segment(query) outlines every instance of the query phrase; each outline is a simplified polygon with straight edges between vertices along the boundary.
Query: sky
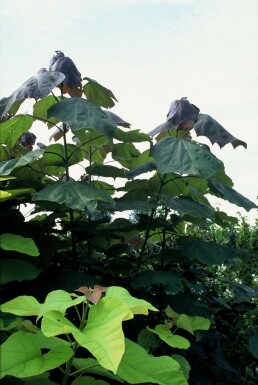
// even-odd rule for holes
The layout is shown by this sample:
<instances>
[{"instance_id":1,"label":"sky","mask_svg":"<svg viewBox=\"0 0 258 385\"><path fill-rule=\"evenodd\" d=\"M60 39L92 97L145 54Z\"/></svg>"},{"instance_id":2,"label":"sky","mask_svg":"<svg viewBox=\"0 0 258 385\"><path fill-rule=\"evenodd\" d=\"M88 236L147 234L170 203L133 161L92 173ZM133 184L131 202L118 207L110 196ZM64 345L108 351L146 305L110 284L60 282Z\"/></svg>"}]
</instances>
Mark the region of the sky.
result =
<instances>
[{"instance_id":1,"label":"sky","mask_svg":"<svg viewBox=\"0 0 258 385\"><path fill-rule=\"evenodd\" d=\"M208 144L215 155L224 162L226 173L234 180L234 189L257 204L258 182L258 0L53 0L1 0L0 49L0 97L8 96L26 80L35 74L40 67L48 67L51 58L56 50L61 50L75 62L82 75L94 79L112 91L118 100L112 111L131 123L131 128L147 133L165 121L171 101L187 96L189 101L199 107L201 113L209 114L227 129L231 134L247 143L247 149L240 146L234 149L230 144L220 149L217 144L213 145L203 137L196 138L197 141ZM217 199L213 203L233 216L238 212L250 218L251 224L257 216L257 210L252 210L248 213L234 205L226 205ZM47 144L48 133L45 128L36 133L39 141Z\"/></svg>"}]
</instances>

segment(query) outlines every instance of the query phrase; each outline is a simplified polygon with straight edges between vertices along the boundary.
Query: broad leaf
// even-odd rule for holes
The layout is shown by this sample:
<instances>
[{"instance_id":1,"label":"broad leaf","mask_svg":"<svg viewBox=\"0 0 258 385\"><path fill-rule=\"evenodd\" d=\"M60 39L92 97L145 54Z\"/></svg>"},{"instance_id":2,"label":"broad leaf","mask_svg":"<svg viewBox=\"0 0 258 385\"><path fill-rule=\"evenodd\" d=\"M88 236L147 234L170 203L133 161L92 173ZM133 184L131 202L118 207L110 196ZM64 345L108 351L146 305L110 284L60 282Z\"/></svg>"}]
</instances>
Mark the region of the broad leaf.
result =
<instances>
[{"instance_id":1,"label":"broad leaf","mask_svg":"<svg viewBox=\"0 0 258 385\"><path fill-rule=\"evenodd\" d=\"M50 292L47 296L44 303L42 305L38 314L38 318L42 317L44 315L48 312L54 310L63 313L69 308L85 301L85 297L81 296L75 299L72 299L69 293L63 290L57 290Z\"/></svg>"},{"instance_id":2,"label":"broad leaf","mask_svg":"<svg viewBox=\"0 0 258 385\"><path fill-rule=\"evenodd\" d=\"M115 105L114 100L117 101L117 100L111 90L108 89L103 86L97 82L97 81L87 77L83 78L83 80L88 80L88 83L83 86L83 90L86 97L89 101L99 106L105 107L106 108L110 108L114 106Z\"/></svg>"},{"instance_id":3,"label":"broad leaf","mask_svg":"<svg viewBox=\"0 0 258 385\"><path fill-rule=\"evenodd\" d=\"M190 240L183 246L183 251L188 257L196 259L202 263L208 265L220 265L224 263L228 264L235 262L237 257L240 253L240 250L232 248L228 246L213 243L205 242L198 240Z\"/></svg>"},{"instance_id":4,"label":"broad leaf","mask_svg":"<svg viewBox=\"0 0 258 385\"><path fill-rule=\"evenodd\" d=\"M81 377L77 377L71 384L72 385L83 385L87 384L88 385L107 385L111 384L107 382L102 380L96 379L90 376L79 376Z\"/></svg>"},{"instance_id":5,"label":"broad leaf","mask_svg":"<svg viewBox=\"0 0 258 385\"><path fill-rule=\"evenodd\" d=\"M125 171L124 169L118 168L114 166L109 165L105 165L93 164L92 165L86 168L86 172L91 175L95 175L105 177L110 177L114 178L114 179L118 177L121 178L126 178Z\"/></svg>"},{"instance_id":6,"label":"broad leaf","mask_svg":"<svg viewBox=\"0 0 258 385\"><path fill-rule=\"evenodd\" d=\"M120 163L122 166L131 169L133 160L139 156L140 154L139 150L131 143L116 143L118 144L114 144L112 154L113 159Z\"/></svg>"},{"instance_id":7,"label":"broad leaf","mask_svg":"<svg viewBox=\"0 0 258 385\"><path fill-rule=\"evenodd\" d=\"M200 176L204 178L209 178L217 172L223 167L223 163L211 153L209 147L205 145L189 140L166 137L153 146L151 150L151 154L155 159L158 170L163 174L171 172L175 172L181 174L187 174Z\"/></svg>"},{"instance_id":8,"label":"broad leaf","mask_svg":"<svg viewBox=\"0 0 258 385\"><path fill-rule=\"evenodd\" d=\"M142 142L149 141L150 143L151 139L150 136L144 133L141 133L140 130L132 130L128 132L122 131L121 129L117 128L114 135L114 139L117 139L118 141L130 143L137 142Z\"/></svg>"},{"instance_id":9,"label":"broad leaf","mask_svg":"<svg viewBox=\"0 0 258 385\"><path fill-rule=\"evenodd\" d=\"M133 318L133 314L127 305L122 301L117 298L111 297L103 297L97 304L92 306L89 313L87 324L83 332L74 332L74 337L80 345L89 350L92 354L104 368L116 373L119 364L124 353L124 336L122 328L122 321Z\"/></svg>"},{"instance_id":10,"label":"broad leaf","mask_svg":"<svg viewBox=\"0 0 258 385\"><path fill-rule=\"evenodd\" d=\"M180 369L178 362L167 356L156 357L148 355L148 353L141 347L137 344L127 339L126 340L126 346L125 351L117 372L118 376L120 377L130 384L138 384L147 383L163 385L188 385Z\"/></svg>"},{"instance_id":11,"label":"broad leaf","mask_svg":"<svg viewBox=\"0 0 258 385\"><path fill-rule=\"evenodd\" d=\"M46 97L55 86L59 85L63 81L66 76L59 72L52 72L44 71L46 72L41 72L30 78L26 81L16 90L8 97L4 99L7 99L2 104L0 100L1 107L1 111L0 109L1 116L4 116L9 110L13 103L19 100L26 98L32 98L37 99Z\"/></svg>"},{"instance_id":12,"label":"broad leaf","mask_svg":"<svg viewBox=\"0 0 258 385\"><path fill-rule=\"evenodd\" d=\"M219 196L227 200L231 203L235 204L240 207L242 207L247 211L249 211L254 208L258 208L258 206L253 202L239 193L235 190L221 183L217 180L212 178L210 181L211 186L215 192L219 193Z\"/></svg>"},{"instance_id":13,"label":"broad leaf","mask_svg":"<svg viewBox=\"0 0 258 385\"><path fill-rule=\"evenodd\" d=\"M92 358L74 358L73 362L73 366L78 370L79 370L83 373L89 373L99 375L108 378L113 379L119 382L123 382L124 381L120 380L118 376L109 371L105 369L100 365L99 365L97 360Z\"/></svg>"},{"instance_id":14,"label":"broad leaf","mask_svg":"<svg viewBox=\"0 0 258 385\"><path fill-rule=\"evenodd\" d=\"M33 197L33 201L45 201L43 200L54 202L61 204L64 204L70 208L89 211L92 214L95 210L99 201L105 204L110 208L114 208L114 202L108 193L103 190L96 189L90 186L86 183L70 181L65 182L58 182L36 193Z\"/></svg>"},{"instance_id":15,"label":"broad leaf","mask_svg":"<svg viewBox=\"0 0 258 385\"><path fill-rule=\"evenodd\" d=\"M176 211L182 216L187 215L200 218L207 218L214 219L215 215L215 213L213 209L207 205L197 202L193 201L193 200L181 197L179 198L171 198L167 197L163 199L163 200L167 207Z\"/></svg>"},{"instance_id":16,"label":"broad leaf","mask_svg":"<svg viewBox=\"0 0 258 385\"><path fill-rule=\"evenodd\" d=\"M39 158L44 151L43 149L38 149L34 151L32 151L23 156L19 158L9 160L0 162L0 175L8 175L15 169L21 167L23 167L33 162Z\"/></svg>"},{"instance_id":17,"label":"broad leaf","mask_svg":"<svg viewBox=\"0 0 258 385\"><path fill-rule=\"evenodd\" d=\"M11 335L1 346L1 378L7 375L14 376L20 378L28 377L37 375L58 367L69 360L74 354L73 350L61 340L47 338L40 334L24 332L20 331ZM47 353L42 354L41 349L50 349Z\"/></svg>"},{"instance_id":18,"label":"broad leaf","mask_svg":"<svg viewBox=\"0 0 258 385\"><path fill-rule=\"evenodd\" d=\"M152 162L146 162L141 165L127 172L127 177L130 179L132 179L139 175L156 170L156 165Z\"/></svg>"},{"instance_id":19,"label":"broad leaf","mask_svg":"<svg viewBox=\"0 0 258 385\"><path fill-rule=\"evenodd\" d=\"M258 335L254 335L249 338L249 350L256 359L258 359Z\"/></svg>"},{"instance_id":20,"label":"broad leaf","mask_svg":"<svg viewBox=\"0 0 258 385\"><path fill-rule=\"evenodd\" d=\"M165 291L171 294L174 294L182 290L182 277L178 274L171 272L161 271L155 270L157 271L146 271L141 273L131 282L131 286L135 289L142 287L148 287L152 285L161 284L165 285Z\"/></svg>"},{"instance_id":21,"label":"broad leaf","mask_svg":"<svg viewBox=\"0 0 258 385\"><path fill-rule=\"evenodd\" d=\"M176 324L177 328L180 328L185 330L194 335L194 331L199 330L208 330L210 327L210 321L207 319L202 317L194 316L196 317L191 317L187 315L183 314L181 314L176 320Z\"/></svg>"},{"instance_id":22,"label":"broad leaf","mask_svg":"<svg viewBox=\"0 0 258 385\"><path fill-rule=\"evenodd\" d=\"M127 290L121 287L115 286L110 286L107 291L106 293L106 297L112 297L120 299L128 305L133 314L141 314L148 315L148 310L157 311L159 311L158 310L145 300L139 299L132 296L130 294Z\"/></svg>"},{"instance_id":23,"label":"broad leaf","mask_svg":"<svg viewBox=\"0 0 258 385\"><path fill-rule=\"evenodd\" d=\"M66 154L68 158L67 164L68 162L68 166L70 166L78 163L82 161L83 161L83 156L81 150L74 145L72 144L67 144L65 149L64 145L59 144L53 144L46 147L42 158L42 164L45 166L54 166L65 167L66 165Z\"/></svg>"},{"instance_id":24,"label":"broad leaf","mask_svg":"<svg viewBox=\"0 0 258 385\"><path fill-rule=\"evenodd\" d=\"M148 330L159 336L160 339L165 342L170 346L174 348L183 349L188 349L190 346L190 342L185 338L181 336L172 334L172 332L164 325L157 325L154 330L150 328L148 328Z\"/></svg>"},{"instance_id":25,"label":"broad leaf","mask_svg":"<svg viewBox=\"0 0 258 385\"><path fill-rule=\"evenodd\" d=\"M73 97L59 102L48 109L48 118L55 117L61 121L69 125L72 130L79 130L83 128L90 128L94 129L98 131L102 134L108 137L113 137L114 133L116 129L116 125L109 119L103 110L99 107L84 99Z\"/></svg>"},{"instance_id":26,"label":"broad leaf","mask_svg":"<svg viewBox=\"0 0 258 385\"><path fill-rule=\"evenodd\" d=\"M47 114L47 110L53 105L57 103L57 99L61 100L60 99L60 97L55 97L52 95L50 95L36 102L33 107L33 113L34 119L42 120L43 122L48 123L49 128L50 127L54 124L58 123L58 119L51 117L53 118L48 118Z\"/></svg>"},{"instance_id":27,"label":"broad leaf","mask_svg":"<svg viewBox=\"0 0 258 385\"><path fill-rule=\"evenodd\" d=\"M29 130L31 127L33 122L33 118L31 116L25 115L18 115L12 118L13 119L8 120L0 125L0 141L1 143L6 145L9 149L12 149L15 144L22 134Z\"/></svg>"},{"instance_id":28,"label":"broad leaf","mask_svg":"<svg viewBox=\"0 0 258 385\"><path fill-rule=\"evenodd\" d=\"M0 202L2 202L9 199L14 199L12 198L18 197L18 199L27 194L32 194L36 191L34 189L30 188L19 188L21 189L4 190L6 191L0 190Z\"/></svg>"},{"instance_id":29,"label":"broad leaf","mask_svg":"<svg viewBox=\"0 0 258 385\"><path fill-rule=\"evenodd\" d=\"M2 312L6 312L17 315L18 316L37 316L39 313L41 306L41 304L32 296L19 296L14 299L7 302L1 305L1 310Z\"/></svg>"},{"instance_id":30,"label":"broad leaf","mask_svg":"<svg viewBox=\"0 0 258 385\"><path fill-rule=\"evenodd\" d=\"M194 125L194 129L198 137L199 136L205 136L210 140L212 144L217 143L222 149L226 144L231 143L234 148L241 145L247 148L247 144L244 142L236 138L232 135L214 119L210 116L205 114L199 114L196 122Z\"/></svg>"},{"instance_id":31,"label":"broad leaf","mask_svg":"<svg viewBox=\"0 0 258 385\"><path fill-rule=\"evenodd\" d=\"M22 236L13 234L3 234L1 235L0 236L0 248L1 248L5 250L10 250L29 255L34 257L39 255L39 251L34 241L30 238L26 238Z\"/></svg>"},{"instance_id":32,"label":"broad leaf","mask_svg":"<svg viewBox=\"0 0 258 385\"><path fill-rule=\"evenodd\" d=\"M0 262L1 270L0 281L1 285L9 282L16 281L31 280L37 277L40 272L40 271L31 264L25 261L16 259L2 259Z\"/></svg>"}]
</instances>

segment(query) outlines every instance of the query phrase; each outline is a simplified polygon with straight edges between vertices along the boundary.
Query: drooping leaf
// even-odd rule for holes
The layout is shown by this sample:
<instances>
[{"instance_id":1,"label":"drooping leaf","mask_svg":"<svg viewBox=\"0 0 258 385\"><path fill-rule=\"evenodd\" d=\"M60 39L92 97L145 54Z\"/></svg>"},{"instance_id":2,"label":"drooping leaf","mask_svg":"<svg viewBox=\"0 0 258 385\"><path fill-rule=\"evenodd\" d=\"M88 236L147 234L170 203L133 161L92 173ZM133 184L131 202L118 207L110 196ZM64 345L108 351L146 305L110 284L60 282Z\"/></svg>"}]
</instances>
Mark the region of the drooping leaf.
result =
<instances>
[{"instance_id":1,"label":"drooping leaf","mask_svg":"<svg viewBox=\"0 0 258 385\"><path fill-rule=\"evenodd\" d=\"M148 355L148 353L141 347L137 344L127 339L126 338L125 352L123 356L117 372L118 376L120 377L130 384L138 384L147 383L163 385L188 385L182 373L178 362L167 356L156 357Z\"/></svg>"},{"instance_id":2,"label":"drooping leaf","mask_svg":"<svg viewBox=\"0 0 258 385\"><path fill-rule=\"evenodd\" d=\"M4 190L6 191L0 190L0 202L2 202L6 200L15 198L16 196L19 199L23 196L27 194L32 194L36 191L34 189L30 188L19 188L21 189Z\"/></svg>"},{"instance_id":3,"label":"drooping leaf","mask_svg":"<svg viewBox=\"0 0 258 385\"><path fill-rule=\"evenodd\" d=\"M33 118L31 116L25 115L18 115L12 118L13 119L8 120L0 125L0 141L1 143L6 145L9 149L12 149L14 145L15 145L17 141L23 133L28 131L31 127L33 122Z\"/></svg>"},{"instance_id":4,"label":"drooping leaf","mask_svg":"<svg viewBox=\"0 0 258 385\"><path fill-rule=\"evenodd\" d=\"M167 206L168 207L176 211L182 216L187 215L185 214L190 215L194 217L203 218L207 218L214 219L215 215L215 213L213 209L207 205L204 204L199 202L196 202L190 199L184 198L183 197L175 198L165 197L164 201Z\"/></svg>"},{"instance_id":5,"label":"drooping leaf","mask_svg":"<svg viewBox=\"0 0 258 385\"><path fill-rule=\"evenodd\" d=\"M117 143L113 145L112 155L113 159L120 163L122 166L131 169L132 167L131 165L134 158L137 158L140 154L139 150L131 143Z\"/></svg>"},{"instance_id":6,"label":"drooping leaf","mask_svg":"<svg viewBox=\"0 0 258 385\"><path fill-rule=\"evenodd\" d=\"M170 294L174 294L182 290L182 277L178 274L176 274L172 272L161 271L155 270L157 271L146 271L141 273L131 282L131 286L135 289L139 288L140 287L146 287L157 284L162 284L165 286L165 290Z\"/></svg>"},{"instance_id":7,"label":"drooping leaf","mask_svg":"<svg viewBox=\"0 0 258 385\"><path fill-rule=\"evenodd\" d=\"M16 281L31 280L37 277L40 272L40 270L36 268L31 264L25 261L20 260L16 259L2 259L0 262L1 271L0 280L0 284L4 284L9 282Z\"/></svg>"},{"instance_id":8,"label":"drooping leaf","mask_svg":"<svg viewBox=\"0 0 258 385\"><path fill-rule=\"evenodd\" d=\"M110 195L103 190L96 189L90 186L86 183L71 181L65 182L58 182L36 193L33 197L33 201L37 201L44 200L66 205L71 208L81 210L85 210L93 213L95 210L98 202L105 204L110 208L114 208L114 202Z\"/></svg>"},{"instance_id":9,"label":"drooping leaf","mask_svg":"<svg viewBox=\"0 0 258 385\"><path fill-rule=\"evenodd\" d=\"M128 143L139 142L151 141L151 140L150 136L144 133L141 133L140 130L132 130L128 132L122 131L121 129L117 128L114 135L114 139L116 139L119 141Z\"/></svg>"},{"instance_id":10,"label":"drooping leaf","mask_svg":"<svg viewBox=\"0 0 258 385\"><path fill-rule=\"evenodd\" d=\"M141 165L135 168L134 168L127 172L127 177L130 179L132 179L139 175L156 170L156 165L152 162L146 162Z\"/></svg>"},{"instance_id":11,"label":"drooping leaf","mask_svg":"<svg viewBox=\"0 0 258 385\"><path fill-rule=\"evenodd\" d=\"M37 375L58 367L69 360L73 356L74 352L70 347L66 345L65 341L53 338L47 338L40 334L31 333L20 331L11 335L1 346L1 372L0 379L7 375L14 376L20 378L28 377ZM48 353L42 354L41 349L48 349Z\"/></svg>"},{"instance_id":12,"label":"drooping leaf","mask_svg":"<svg viewBox=\"0 0 258 385\"><path fill-rule=\"evenodd\" d=\"M186 359L182 356L177 354L173 354L171 357L179 363L184 376L187 381L189 378L189 373L191 369L190 365Z\"/></svg>"},{"instance_id":13,"label":"drooping leaf","mask_svg":"<svg viewBox=\"0 0 258 385\"><path fill-rule=\"evenodd\" d=\"M185 338L179 335L175 335L164 325L157 325L154 329L148 328L148 330L159 336L160 339L165 342L170 346L174 348L183 349L188 349L190 346L190 342Z\"/></svg>"},{"instance_id":14,"label":"drooping leaf","mask_svg":"<svg viewBox=\"0 0 258 385\"><path fill-rule=\"evenodd\" d=\"M208 330L210 327L210 322L207 318L195 316L196 317L191 317L185 314L181 314L176 320L176 324L177 328L180 328L185 330L194 335L194 331L199 330Z\"/></svg>"},{"instance_id":15,"label":"drooping leaf","mask_svg":"<svg viewBox=\"0 0 258 385\"><path fill-rule=\"evenodd\" d=\"M146 301L141 299L136 298L130 295L130 293L124 288L116 286L111 286L107 289L106 296L107 297L112 297L117 298L121 300L127 304L133 313L134 314L141 314L148 315L148 310L157 311L159 310Z\"/></svg>"},{"instance_id":16,"label":"drooping leaf","mask_svg":"<svg viewBox=\"0 0 258 385\"><path fill-rule=\"evenodd\" d=\"M22 385L58 385L57 383L50 380L49 377L50 373L46 372L39 375L26 378L23 379L23 381ZM12 385L12 384L10 384L8 385ZM13 385L16 385L14 383ZM19 385L18 383L17 385Z\"/></svg>"},{"instance_id":17,"label":"drooping leaf","mask_svg":"<svg viewBox=\"0 0 258 385\"><path fill-rule=\"evenodd\" d=\"M227 200L231 203L235 204L240 207L242 207L247 211L249 211L254 208L258 208L258 206L247 198L242 195L232 188L229 187L221 183L217 180L211 177L210 182L210 183L214 190L223 198Z\"/></svg>"},{"instance_id":18,"label":"drooping leaf","mask_svg":"<svg viewBox=\"0 0 258 385\"><path fill-rule=\"evenodd\" d=\"M229 263L235 263L236 259L240 252L238 249L232 248L228 246L207 242L204 242L200 240L191 240L186 242L183 248L183 252L190 258L195 258L202 263L209 265L220 265L224 263L228 264Z\"/></svg>"},{"instance_id":19,"label":"drooping leaf","mask_svg":"<svg viewBox=\"0 0 258 385\"><path fill-rule=\"evenodd\" d=\"M41 156L41 155L44 151L44 149L38 149L33 151L32 151L23 156L19 158L9 160L0 162L0 175L9 175L14 169L25 166L33 162Z\"/></svg>"},{"instance_id":20,"label":"drooping leaf","mask_svg":"<svg viewBox=\"0 0 258 385\"><path fill-rule=\"evenodd\" d=\"M0 100L1 108L1 116L4 116L9 110L13 103L19 100L26 98L31 98L38 99L46 97L55 86L59 85L63 81L65 77L62 73L58 72L52 72L44 71L46 72L41 72L30 78L26 81L16 90L8 97L4 99L6 99L2 104Z\"/></svg>"},{"instance_id":21,"label":"drooping leaf","mask_svg":"<svg viewBox=\"0 0 258 385\"><path fill-rule=\"evenodd\" d=\"M93 164L92 165L86 168L86 172L91 175L95 175L105 177L110 177L114 178L114 179L118 177L121 178L126 178L125 171L124 169L118 168L114 166L109 165L105 165Z\"/></svg>"},{"instance_id":22,"label":"drooping leaf","mask_svg":"<svg viewBox=\"0 0 258 385\"><path fill-rule=\"evenodd\" d=\"M133 314L127 304L115 297L104 297L95 305L91 307L86 327L82 332L78 331L73 333L74 337L79 343L82 346L89 350L93 356L97 359L100 365L109 370L116 373L119 364L124 353L125 346L123 330L122 329L122 321L128 320L133 318Z\"/></svg>"},{"instance_id":23,"label":"drooping leaf","mask_svg":"<svg viewBox=\"0 0 258 385\"><path fill-rule=\"evenodd\" d=\"M10 250L29 255L34 257L39 255L39 251L33 239L24 237L19 235L11 234L5 233L7 234L1 234L0 237L0 248L1 248L5 250Z\"/></svg>"},{"instance_id":24,"label":"drooping leaf","mask_svg":"<svg viewBox=\"0 0 258 385\"><path fill-rule=\"evenodd\" d=\"M108 137L113 137L114 133L116 129L116 125L108 118L103 110L99 107L84 99L73 97L59 102L52 106L48 110L48 118L55 117L61 121L69 125L72 130L79 130L83 128L90 128L94 129L98 131L102 134Z\"/></svg>"},{"instance_id":25,"label":"drooping leaf","mask_svg":"<svg viewBox=\"0 0 258 385\"><path fill-rule=\"evenodd\" d=\"M223 167L223 163L211 153L209 147L205 145L189 140L184 140L184 139L165 137L167 138L162 139L151 148L151 155L154 157L158 170L163 174L171 172L175 172L181 174L187 174L200 176L204 178L209 178L217 172Z\"/></svg>"},{"instance_id":26,"label":"drooping leaf","mask_svg":"<svg viewBox=\"0 0 258 385\"><path fill-rule=\"evenodd\" d=\"M99 106L105 107L106 108L110 108L114 106L115 105L114 100L117 101L117 100L111 90L108 89L97 82L97 81L87 77L83 78L83 80L88 80L88 83L83 86L83 90L86 97L89 101Z\"/></svg>"},{"instance_id":27,"label":"drooping leaf","mask_svg":"<svg viewBox=\"0 0 258 385\"><path fill-rule=\"evenodd\" d=\"M236 138L232 135L222 126L214 119L210 116L205 114L199 114L196 122L194 125L194 129L198 137L199 136L205 136L210 140L212 144L217 143L222 149L226 144L231 143L234 148L241 145L247 148L247 144L244 142Z\"/></svg>"}]
</instances>

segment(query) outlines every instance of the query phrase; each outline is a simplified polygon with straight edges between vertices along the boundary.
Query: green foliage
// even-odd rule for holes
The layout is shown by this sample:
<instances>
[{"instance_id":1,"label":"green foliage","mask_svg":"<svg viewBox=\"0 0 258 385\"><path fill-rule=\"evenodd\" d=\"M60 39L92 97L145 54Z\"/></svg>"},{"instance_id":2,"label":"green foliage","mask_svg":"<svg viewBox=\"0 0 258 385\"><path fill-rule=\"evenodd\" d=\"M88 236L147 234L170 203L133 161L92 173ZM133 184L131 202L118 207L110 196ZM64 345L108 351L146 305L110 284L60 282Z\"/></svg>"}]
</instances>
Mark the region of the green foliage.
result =
<instances>
[{"instance_id":1,"label":"green foliage","mask_svg":"<svg viewBox=\"0 0 258 385\"><path fill-rule=\"evenodd\" d=\"M116 99L111 91L87 76L82 98L54 95L53 88L63 80L62 74L44 72L32 79L43 93L38 96L30 114L17 115L19 105L28 97L35 97L36 88L27 96L21 90L1 100L2 111L9 113L8 119L0 124L0 192L2 233L0 246L3 255L1 267L2 318L1 322L2 384L71 385L91 384L100 385L123 383L172 385L203 384L226 385L255 383L257 348L257 227L251 227L246 220L230 217L210 204L209 195L219 197L248 211L257 208L255 204L233 189L233 182L225 172L223 162L213 155L210 148L192 139L190 132L171 130L171 125L153 140L149 135L130 129L130 125L116 115L102 109L113 107ZM225 145L225 139L235 147L246 144L234 137L208 115L200 115L194 127L198 135L205 135L214 143ZM34 128L35 124L42 126L42 130L55 127L55 144L31 151L23 148L17 141L21 134ZM72 170L76 167L83 172L78 180L74 180ZM25 217L25 208L31 211L32 216ZM243 346L243 355L238 354L239 346ZM127 214L134 209L133 217ZM147 147L143 152L141 142ZM73 143L68 142L72 133Z\"/></svg>"}]
</instances>

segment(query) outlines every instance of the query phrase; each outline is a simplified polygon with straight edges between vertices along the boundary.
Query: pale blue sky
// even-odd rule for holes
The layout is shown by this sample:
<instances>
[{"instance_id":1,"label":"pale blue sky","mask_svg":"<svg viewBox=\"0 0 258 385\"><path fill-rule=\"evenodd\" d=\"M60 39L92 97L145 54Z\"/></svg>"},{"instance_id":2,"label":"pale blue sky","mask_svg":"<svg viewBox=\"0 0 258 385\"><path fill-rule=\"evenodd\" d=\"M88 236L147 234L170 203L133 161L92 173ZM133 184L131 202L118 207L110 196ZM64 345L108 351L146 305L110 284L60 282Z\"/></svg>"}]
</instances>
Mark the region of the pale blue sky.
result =
<instances>
[{"instance_id":1,"label":"pale blue sky","mask_svg":"<svg viewBox=\"0 0 258 385\"><path fill-rule=\"evenodd\" d=\"M220 150L217 145L211 146L211 150L224 162L226 171L235 183L235 189L257 203L258 185L258 134L258 0L79 0L1 0L0 51L1 55L0 74L0 97L7 96L41 67L47 67L55 50L60 49L75 62L83 76L91 77L112 90L119 102L112 110L132 124L132 128L148 132L164 121L171 101L186 96L205 113L209 114L219 122L236 137L247 142L248 146L247 150L241 147L234 149L230 144ZM238 207L231 205L230 214L240 211ZM251 218L255 216L255 210L251 211ZM46 134L45 128L41 136Z\"/></svg>"}]
</instances>

